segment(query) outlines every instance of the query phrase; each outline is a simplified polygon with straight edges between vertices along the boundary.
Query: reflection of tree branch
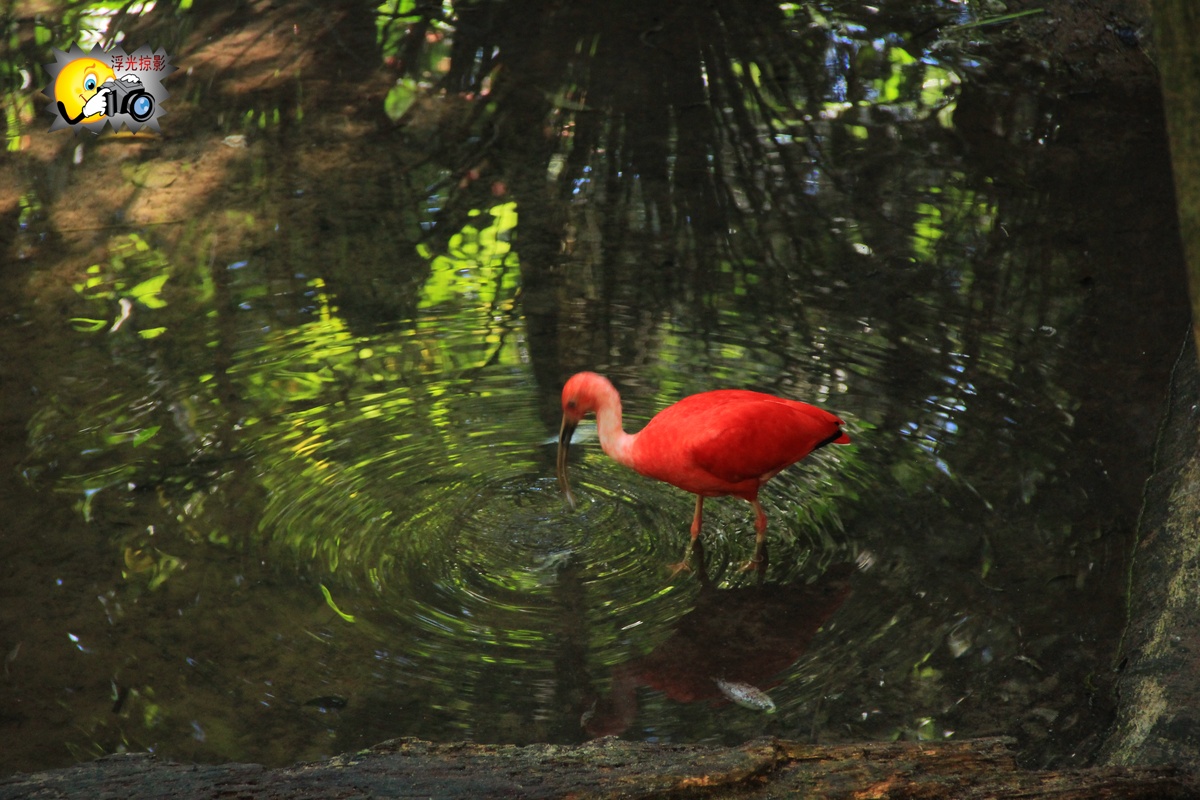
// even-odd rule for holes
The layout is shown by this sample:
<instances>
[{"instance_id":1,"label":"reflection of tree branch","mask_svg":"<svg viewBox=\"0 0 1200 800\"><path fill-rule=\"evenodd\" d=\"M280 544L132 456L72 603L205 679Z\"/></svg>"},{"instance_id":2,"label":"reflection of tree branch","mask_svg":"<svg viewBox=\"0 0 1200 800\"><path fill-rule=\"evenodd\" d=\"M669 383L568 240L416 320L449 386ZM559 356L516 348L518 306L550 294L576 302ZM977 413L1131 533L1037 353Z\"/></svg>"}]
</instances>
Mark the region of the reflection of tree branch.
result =
<instances>
[{"instance_id":1,"label":"reflection of tree branch","mask_svg":"<svg viewBox=\"0 0 1200 800\"><path fill-rule=\"evenodd\" d=\"M492 94L494 109L488 112L508 159L535 158L521 170L544 171L556 149L565 151L557 182L559 196L566 200L581 191L605 208L606 238L618 248L640 202L643 223L667 230L691 230L693 270L713 271L721 254L733 247L716 220L745 214L735 195L744 193L750 212L764 208L769 188L759 175L767 156L748 106L771 123L770 102L757 87L748 96L743 93L754 81L733 69L734 60L753 64L760 44L778 71L793 71L778 7L755 0L738 0L701 13L687 12L677 2L602 12L588 8L556 13L543 7L524 8L514 17L488 6L459 8L450 68L439 84L450 90L478 92L482 76L501 66ZM542 126L552 108L545 98L549 95L567 96L587 105L556 121L568 147L544 146L541 137L528 135ZM535 63L520 49L509 47L508 26L518 23L538 25L548 44ZM721 111L726 108L733 115L731 132L722 135ZM723 167L722 143L736 157L732 171ZM631 29L655 32L649 41L624 35ZM579 41L595 41L594 52L576 52ZM401 47L409 53L419 44L414 34ZM451 197L444 207L447 214L457 203ZM742 40L756 44L754 53ZM453 158L463 164L464 152Z\"/></svg>"},{"instance_id":2,"label":"reflection of tree branch","mask_svg":"<svg viewBox=\"0 0 1200 800\"><path fill-rule=\"evenodd\" d=\"M142 6L141 0L130 0L120 7L112 17L108 25L108 32L101 43L103 49L107 50L111 48L115 42L118 36L122 35L125 26L124 24L130 11L135 5Z\"/></svg>"},{"instance_id":3,"label":"reflection of tree branch","mask_svg":"<svg viewBox=\"0 0 1200 800\"><path fill-rule=\"evenodd\" d=\"M436 158L456 171L486 161L522 208L519 249L530 346L554 352L536 353L532 361L565 367L560 342L570 341L575 365L644 360L662 309L681 303L693 303L692 323L702 331L720 329L711 306L743 303L728 292L731 279L751 297L744 301L763 321L760 336L775 343L771 352L804 353L829 315L866 319L879 346L865 349L851 326L825 335L823 363L887 381L888 427L903 425L948 391L944 377L961 365L965 383L988 385L998 380L972 312L961 315L966 324L946 325L932 316L949 309L994 309L1015 299L1012 320L1043 320L1053 313L1040 292L1015 295L984 277L990 271L985 197L945 195L944 187L962 178L942 163L915 178L895 126L906 124L909 137L943 142L945 152L956 153L957 141L941 127L921 92L929 64L888 56L913 44L875 47L880 31L925 30L929 14L885 17L844 8L818 22L800 8L792 20L766 0L721 0L702 9L664 0L597 9L588 4L559 8L545 3L465 5L456 10L450 68L441 84L447 90L478 93L492 75L488 101L461 103L455 125L476 138L443 148ZM446 179L438 224L442 237L457 229L459 217L487 202L484 187ZM838 279L848 287L811 309L814 285L828 289ZM798 356L789 362L788 374L811 374L815 367ZM516 46L517 30L544 43L537 50ZM639 308L618 326L607 319L615 308ZM1009 402L988 395L994 414L1002 417ZM935 364L914 373L912 363L930 363L925 349L936 351ZM563 227L580 232L561 253ZM937 263L962 263L968 250L974 266L940 268ZM920 425L935 425L940 411L930 409ZM890 80L895 98L875 99ZM549 392L556 378L539 376ZM1017 338L1036 349L1045 343Z\"/></svg>"}]
</instances>

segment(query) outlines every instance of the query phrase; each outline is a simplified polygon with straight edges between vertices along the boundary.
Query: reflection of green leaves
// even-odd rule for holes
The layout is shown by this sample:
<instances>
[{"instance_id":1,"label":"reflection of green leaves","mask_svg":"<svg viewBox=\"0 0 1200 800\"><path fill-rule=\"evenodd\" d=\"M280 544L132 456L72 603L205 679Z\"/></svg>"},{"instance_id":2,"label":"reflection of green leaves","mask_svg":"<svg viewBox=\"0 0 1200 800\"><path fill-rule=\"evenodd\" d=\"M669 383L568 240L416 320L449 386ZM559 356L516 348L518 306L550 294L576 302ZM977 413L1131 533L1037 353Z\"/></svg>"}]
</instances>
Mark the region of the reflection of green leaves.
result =
<instances>
[{"instance_id":1,"label":"reflection of green leaves","mask_svg":"<svg viewBox=\"0 0 1200 800\"><path fill-rule=\"evenodd\" d=\"M162 426L154 425L141 430L136 433L132 440L133 446L137 447L143 444L159 432Z\"/></svg>"},{"instance_id":2,"label":"reflection of green leaves","mask_svg":"<svg viewBox=\"0 0 1200 800\"><path fill-rule=\"evenodd\" d=\"M377 7L377 39L382 51L385 55L397 49L400 41L407 28L406 23L411 22L411 18L418 16L414 9L416 5L415 0L388 0Z\"/></svg>"},{"instance_id":3,"label":"reflection of green leaves","mask_svg":"<svg viewBox=\"0 0 1200 800\"><path fill-rule=\"evenodd\" d=\"M860 499L860 490L870 486L875 479L873 470L864 460L859 445L861 439L868 442L875 427L864 420L855 420L851 445L824 449L819 457L820 467L809 466L816 474L814 479L806 482L805 496L796 508L797 529L806 530L820 541L827 552L836 549L836 540L831 532L846 530L841 515L845 509L854 507ZM829 478L830 473L837 478Z\"/></svg>"},{"instance_id":4,"label":"reflection of green leaves","mask_svg":"<svg viewBox=\"0 0 1200 800\"><path fill-rule=\"evenodd\" d=\"M892 66L891 73L887 78L877 82L879 102L887 104L894 103L901 99L901 92L906 79L906 68L915 63L916 59L901 47L893 47L888 52L889 60Z\"/></svg>"},{"instance_id":5,"label":"reflection of green leaves","mask_svg":"<svg viewBox=\"0 0 1200 800\"><path fill-rule=\"evenodd\" d=\"M397 18L406 17L414 17L418 16L416 9L416 0L389 0L379 6L377 11L383 17Z\"/></svg>"},{"instance_id":6,"label":"reflection of green leaves","mask_svg":"<svg viewBox=\"0 0 1200 800\"><path fill-rule=\"evenodd\" d=\"M423 289L420 308L427 309L461 301L472 308L482 304L495 305L502 299L512 297L520 280L515 267L516 260L507 237L517 224L518 218L515 201L494 206L488 217L478 211L472 211L472 218L489 224L468 223L450 238L446 254L432 258L430 276Z\"/></svg>"},{"instance_id":7,"label":"reflection of green leaves","mask_svg":"<svg viewBox=\"0 0 1200 800\"><path fill-rule=\"evenodd\" d=\"M399 119L405 114L415 101L419 88L415 80L408 78L402 78L395 83L388 93L385 99L384 109L389 118L395 121Z\"/></svg>"},{"instance_id":8,"label":"reflection of green leaves","mask_svg":"<svg viewBox=\"0 0 1200 800\"><path fill-rule=\"evenodd\" d=\"M136 284L127 295L141 303L151 309L164 307L168 304L158 296L169 276L164 273Z\"/></svg>"},{"instance_id":9,"label":"reflection of green leaves","mask_svg":"<svg viewBox=\"0 0 1200 800\"><path fill-rule=\"evenodd\" d=\"M126 547L124 554L124 568L121 573L127 581L132 575L141 575L148 578L148 589L154 590L160 587L172 575L184 567L184 563L182 559L164 552L156 548L146 548Z\"/></svg>"},{"instance_id":10,"label":"reflection of green leaves","mask_svg":"<svg viewBox=\"0 0 1200 800\"><path fill-rule=\"evenodd\" d=\"M352 615L342 611L333 600L332 595L328 588L322 583L320 588L327 604L336 614L344 620L350 623L356 622L356 618Z\"/></svg>"},{"instance_id":11,"label":"reflection of green leaves","mask_svg":"<svg viewBox=\"0 0 1200 800\"><path fill-rule=\"evenodd\" d=\"M23 146L23 141L28 141L28 136L25 132L25 122L34 116L32 96L23 92L6 92L2 95L4 99L3 105L6 109L5 117L6 137L6 150L10 152L19 152Z\"/></svg>"},{"instance_id":12,"label":"reflection of green leaves","mask_svg":"<svg viewBox=\"0 0 1200 800\"><path fill-rule=\"evenodd\" d=\"M919 719L915 733L918 741L933 741L941 738L938 733L935 719L928 717Z\"/></svg>"},{"instance_id":13,"label":"reflection of green leaves","mask_svg":"<svg viewBox=\"0 0 1200 800\"><path fill-rule=\"evenodd\" d=\"M138 429L113 431L104 433L103 437L106 444L113 446L129 443L136 447L145 443L155 436L161 430L161 425L153 425Z\"/></svg>"},{"instance_id":14,"label":"reflection of green leaves","mask_svg":"<svg viewBox=\"0 0 1200 800\"><path fill-rule=\"evenodd\" d=\"M251 369L233 371L245 384L246 394L267 405L286 404L321 398L332 388L350 386L363 377L359 346L332 304L322 279L316 278L308 281L318 305L317 321L272 335L264 348L272 357L254 361Z\"/></svg>"},{"instance_id":15,"label":"reflection of green leaves","mask_svg":"<svg viewBox=\"0 0 1200 800\"><path fill-rule=\"evenodd\" d=\"M20 229L27 229L34 225L37 220L41 217L44 211L43 205L38 197L35 193L30 192L20 197L19 202L19 206L20 210L18 214L17 224Z\"/></svg>"},{"instance_id":16,"label":"reflection of green leaves","mask_svg":"<svg viewBox=\"0 0 1200 800\"><path fill-rule=\"evenodd\" d=\"M170 266L164 254L150 245L135 232L115 240L110 245L110 257L107 264L94 264L88 267L83 280L72 285L75 292L87 301L103 303L106 312L116 300L121 308L116 321L92 316L71 317L70 322L75 330L83 332L98 332L111 324L114 331L124 322L135 303L143 309L154 310L165 308L169 303L161 296L170 275ZM138 332L142 338L154 338L165 332L166 327L147 327Z\"/></svg>"},{"instance_id":17,"label":"reflection of green leaves","mask_svg":"<svg viewBox=\"0 0 1200 800\"><path fill-rule=\"evenodd\" d=\"M935 245L943 235L945 225L941 206L925 203L918 203L914 210L916 217L914 222L913 251L923 259L932 259L934 255Z\"/></svg>"},{"instance_id":18,"label":"reflection of green leaves","mask_svg":"<svg viewBox=\"0 0 1200 800\"><path fill-rule=\"evenodd\" d=\"M96 332L106 327L110 324L108 320L104 319L96 319L79 317L75 317L68 320L76 331L85 332Z\"/></svg>"},{"instance_id":19,"label":"reflection of green leaves","mask_svg":"<svg viewBox=\"0 0 1200 800\"><path fill-rule=\"evenodd\" d=\"M87 276L83 282L74 284L73 289L78 293L89 298L108 298L112 296L112 292L106 288L106 280L101 274L101 267L98 263L87 268L86 272Z\"/></svg>"},{"instance_id":20,"label":"reflection of green leaves","mask_svg":"<svg viewBox=\"0 0 1200 800\"><path fill-rule=\"evenodd\" d=\"M450 0L443 0L439 3L424 1L420 3L415 0L387 0L376 7L377 44L384 57L393 56L402 50L406 39L415 27L419 27L417 35L423 34L428 29L415 24L423 19L431 29L451 30L455 14L453 4ZM421 61L421 69L415 70L424 74L432 70L433 62L448 54L448 45L427 43Z\"/></svg>"},{"instance_id":21,"label":"reflection of green leaves","mask_svg":"<svg viewBox=\"0 0 1200 800\"><path fill-rule=\"evenodd\" d=\"M912 460L914 461L898 461L891 466L891 477L904 492L912 494L920 490L928 483L931 473L931 466L922 461Z\"/></svg>"}]
</instances>

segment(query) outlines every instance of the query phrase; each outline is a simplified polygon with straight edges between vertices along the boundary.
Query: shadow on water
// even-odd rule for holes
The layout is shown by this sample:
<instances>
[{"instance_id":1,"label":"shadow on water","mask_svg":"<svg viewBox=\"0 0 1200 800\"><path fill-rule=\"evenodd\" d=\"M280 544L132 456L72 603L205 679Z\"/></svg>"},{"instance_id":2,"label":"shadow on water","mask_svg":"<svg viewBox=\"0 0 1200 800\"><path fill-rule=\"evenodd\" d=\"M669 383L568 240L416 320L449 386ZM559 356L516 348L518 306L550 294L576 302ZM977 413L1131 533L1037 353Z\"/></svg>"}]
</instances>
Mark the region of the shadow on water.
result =
<instances>
[{"instance_id":1,"label":"shadow on water","mask_svg":"<svg viewBox=\"0 0 1200 800\"><path fill-rule=\"evenodd\" d=\"M1185 332L1186 306L1156 94L1101 84L1082 94L1010 44L982 39L970 3L889 3L833 10L788 3L425 3L391 0L383 5L159 4L139 17L90 18L75 4L57 22L10 14L2 85L9 114L0 203L5 248L2 479L14 504L3 546L2 708L7 770L37 769L120 750L151 748L171 758L292 763L402 735L501 742L575 742L600 729L647 740L738 742L764 733L820 741L1014 734L1036 764L1086 762L1110 717L1109 673L1123 615L1124 568L1168 372ZM762 586L736 568L752 550L753 516L740 500L708 504L704 580L666 575L686 539L692 498L617 467L586 442L574 449L578 510L567 509L553 476L561 381L584 367L608 374L622 392L630 430L684 394L728 385L762 389L817 403L845 417L854 445L822 451L765 488L773 560ZM154 44L177 63L161 137L49 133L36 67L77 39ZM766 688L779 713L761 713Z\"/></svg>"}]
</instances>

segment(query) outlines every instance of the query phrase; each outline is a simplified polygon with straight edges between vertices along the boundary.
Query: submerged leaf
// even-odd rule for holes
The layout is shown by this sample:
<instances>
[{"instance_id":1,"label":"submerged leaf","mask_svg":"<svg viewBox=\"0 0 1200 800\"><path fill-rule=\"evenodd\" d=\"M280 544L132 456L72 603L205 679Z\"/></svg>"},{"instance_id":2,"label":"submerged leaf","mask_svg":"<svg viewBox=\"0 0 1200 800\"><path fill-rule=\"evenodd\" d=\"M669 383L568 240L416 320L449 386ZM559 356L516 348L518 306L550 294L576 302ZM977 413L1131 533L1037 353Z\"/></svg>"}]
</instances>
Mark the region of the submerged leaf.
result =
<instances>
[{"instance_id":1,"label":"submerged leaf","mask_svg":"<svg viewBox=\"0 0 1200 800\"><path fill-rule=\"evenodd\" d=\"M753 710L771 714L776 712L777 708L773 700L762 690L748 683L726 681L718 678L713 679L720 691L730 700L738 705Z\"/></svg>"}]
</instances>

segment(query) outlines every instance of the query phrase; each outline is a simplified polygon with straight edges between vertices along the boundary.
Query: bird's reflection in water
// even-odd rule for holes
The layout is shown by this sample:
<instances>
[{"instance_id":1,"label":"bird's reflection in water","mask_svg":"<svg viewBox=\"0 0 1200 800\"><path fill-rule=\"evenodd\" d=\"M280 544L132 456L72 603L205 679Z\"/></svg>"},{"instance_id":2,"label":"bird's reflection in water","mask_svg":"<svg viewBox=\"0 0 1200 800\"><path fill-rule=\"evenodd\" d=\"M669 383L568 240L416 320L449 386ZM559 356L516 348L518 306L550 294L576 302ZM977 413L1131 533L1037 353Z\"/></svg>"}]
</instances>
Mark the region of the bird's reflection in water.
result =
<instances>
[{"instance_id":1,"label":"bird's reflection in water","mask_svg":"<svg viewBox=\"0 0 1200 800\"><path fill-rule=\"evenodd\" d=\"M730 700L766 711L773 710L773 704L763 691L779 683L780 674L806 651L818 630L840 608L851 592L850 578L856 568L851 564L832 565L816 582L803 585L772 585L761 583L748 587L721 589L711 585L705 572L702 546L697 542L693 554L702 587L695 608L678 621L674 633L651 653L613 668L610 695L597 699L580 720L588 736L615 735L627 730L638 714L637 691L640 686L654 689L681 703Z\"/></svg>"}]
</instances>

